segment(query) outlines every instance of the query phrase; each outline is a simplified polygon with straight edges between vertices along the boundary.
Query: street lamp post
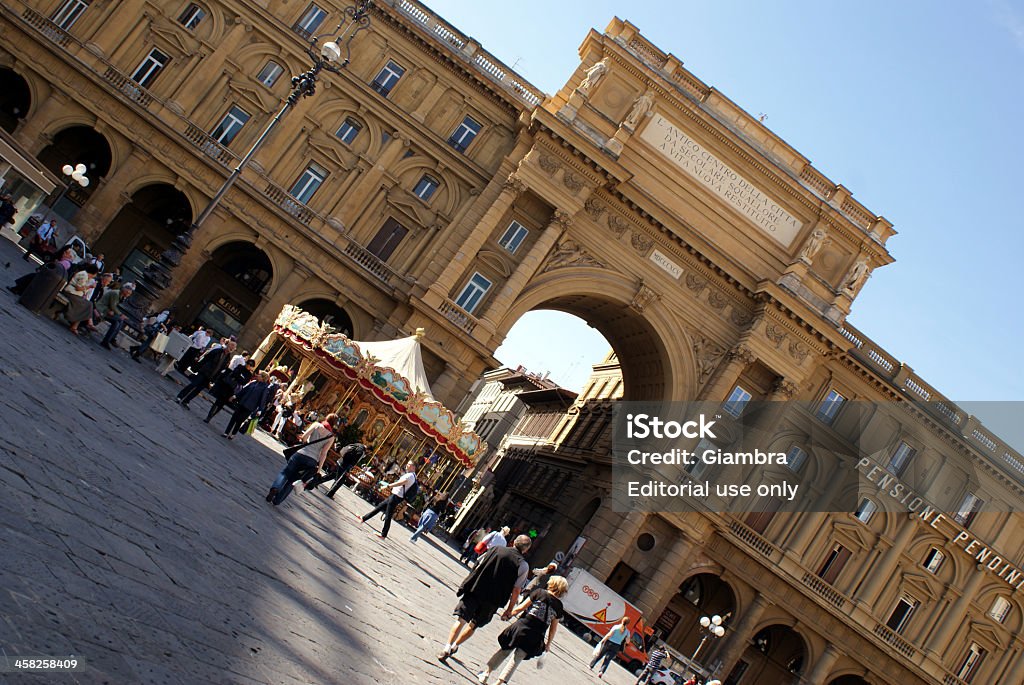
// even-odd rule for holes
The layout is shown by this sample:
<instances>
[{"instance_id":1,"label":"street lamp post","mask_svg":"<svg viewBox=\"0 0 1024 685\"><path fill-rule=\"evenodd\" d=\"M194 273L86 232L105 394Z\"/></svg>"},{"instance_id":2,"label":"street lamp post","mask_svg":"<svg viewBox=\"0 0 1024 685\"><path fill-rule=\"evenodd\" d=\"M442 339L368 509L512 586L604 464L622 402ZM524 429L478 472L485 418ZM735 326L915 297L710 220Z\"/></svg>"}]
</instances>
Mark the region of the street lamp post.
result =
<instances>
[{"instance_id":1,"label":"street lamp post","mask_svg":"<svg viewBox=\"0 0 1024 685\"><path fill-rule=\"evenodd\" d=\"M321 71L339 73L350 64L350 45L356 34L370 25L369 12L373 5L372 0L360 0L356 4L345 8L339 23L333 32L312 37L306 50L313 63L311 70L291 78L292 90L277 113L188 229L176 237L169 248L162 253L159 259L146 268L132 297L122 306L135 324L139 323L163 290L170 285L172 273L190 247L196 232L216 209L225 195L236 182L244 169L289 109L293 108L302 98L315 94L317 78ZM321 45L319 41L332 35L336 36Z\"/></svg>"},{"instance_id":2,"label":"street lamp post","mask_svg":"<svg viewBox=\"0 0 1024 685\"><path fill-rule=\"evenodd\" d=\"M719 638L723 637L726 631L723 625L723 618L717 614L710 617L706 616L702 616L699 620L699 631L702 635L702 639L690 659L690 667L696 672L695 660L705 643L710 637Z\"/></svg>"},{"instance_id":3,"label":"street lamp post","mask_svg":"<svg viewBox=\"0 0 1024 685\"><path fill-rule=\"evenodd\" d=\"M61 170L64 176L69 177L65 182L65 186L62 191L50 206L47 211L44 217L43 222L49 219L51 214L55 212L55 208L59 203L68 193L75 184L81 187L87 187L90 183L90 179L86 176L87 170L86 164L79 163L76 165L66 164L62 166Z\"/></svg>"}]
</instances>

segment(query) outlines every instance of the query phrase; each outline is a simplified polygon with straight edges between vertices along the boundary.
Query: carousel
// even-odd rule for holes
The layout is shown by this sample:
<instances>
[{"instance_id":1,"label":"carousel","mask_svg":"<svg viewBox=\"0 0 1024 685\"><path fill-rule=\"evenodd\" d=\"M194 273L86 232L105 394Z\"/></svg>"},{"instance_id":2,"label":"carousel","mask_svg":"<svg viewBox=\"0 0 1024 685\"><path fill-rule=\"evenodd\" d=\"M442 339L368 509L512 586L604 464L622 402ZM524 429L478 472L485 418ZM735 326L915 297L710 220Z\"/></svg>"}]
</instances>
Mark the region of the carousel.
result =
<instances>
[{"instance_id":1,"label":"carousel","mask_svg":"<svg viewBox=\"0 0 1024 685\"><path fill-rule=\"evenodd\" d=\"M424 329L418 329L415 335L397 340L374 342L356 342L296 306L286 305L276 319L273 330L259 347L256 357L259 367L281 373L287 368L290 382L286 390L304 412L312 411L321 417L333 412L345 420L347 440L363 442L373 456L373 463L363 464L355 476L366 488L384 479L385 472L410 460L417 464L417 479L431 490L447 492L467 468L471 468L481 454L482 440L474 433L465 429L450 410L432 396L423 366L420 342Z\"/></svg>"}]
</instances>

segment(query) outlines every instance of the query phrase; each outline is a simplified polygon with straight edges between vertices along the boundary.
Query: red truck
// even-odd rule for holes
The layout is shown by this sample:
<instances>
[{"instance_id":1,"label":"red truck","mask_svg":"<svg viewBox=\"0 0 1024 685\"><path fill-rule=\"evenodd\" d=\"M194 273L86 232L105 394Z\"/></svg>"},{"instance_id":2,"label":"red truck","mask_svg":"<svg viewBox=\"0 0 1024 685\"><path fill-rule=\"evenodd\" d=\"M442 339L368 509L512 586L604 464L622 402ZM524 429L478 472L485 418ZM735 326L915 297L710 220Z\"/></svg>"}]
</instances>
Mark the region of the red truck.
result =
<instances>
[{"instance_id":1,"label":"red truck","mask_svg":"<svg viewBox=\"0 0 1024 685\"><path fill-rule=\"evenodd\" d=\"M565 610L577 621L594 634L601 638L625 616L629 618L630 639L625 648L617 657L630 671L639 672L647 660L647 646L653 630L646 625L641 611L583 569L573 568L567 578L569 589L562 601Z\"/></svg>"}]
</instances>

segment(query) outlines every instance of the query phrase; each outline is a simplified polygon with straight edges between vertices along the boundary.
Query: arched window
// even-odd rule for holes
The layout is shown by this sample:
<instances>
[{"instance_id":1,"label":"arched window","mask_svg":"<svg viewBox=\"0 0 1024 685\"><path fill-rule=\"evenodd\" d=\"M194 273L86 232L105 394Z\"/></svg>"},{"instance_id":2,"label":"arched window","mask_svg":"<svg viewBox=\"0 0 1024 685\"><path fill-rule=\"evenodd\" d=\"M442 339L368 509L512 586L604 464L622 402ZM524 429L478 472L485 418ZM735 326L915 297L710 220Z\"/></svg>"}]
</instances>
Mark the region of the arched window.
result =
<instances>
[{"instance_id":1,"label":"arched window","mask_svg":"<svg viewBox=\"0 0 1024 685\"><path fill-rule=\"evenodd\" d=\"M206 11L196 3L190 3L178 18L178 22L188 30L194 30L206 16Z\"/></svg>"}]
</instances>

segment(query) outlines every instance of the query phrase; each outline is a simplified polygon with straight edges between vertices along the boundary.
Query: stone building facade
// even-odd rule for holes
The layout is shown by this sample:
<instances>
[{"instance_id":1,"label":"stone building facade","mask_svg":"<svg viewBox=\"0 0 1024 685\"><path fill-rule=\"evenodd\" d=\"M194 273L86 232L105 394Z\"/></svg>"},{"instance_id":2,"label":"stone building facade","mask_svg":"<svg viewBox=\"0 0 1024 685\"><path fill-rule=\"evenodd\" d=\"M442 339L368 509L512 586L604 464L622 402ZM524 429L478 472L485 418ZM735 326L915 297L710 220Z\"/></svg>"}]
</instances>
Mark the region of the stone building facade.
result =
<instances>
[{"instance_id":1,"label":"stone building facade","mask_svg":"<svg viewBox=\"0 0 1024 685\"><path fill-rule=\"evenodd\" d=\"M453 407L480 373L500 366L492 354L522 314L541 307L579 315L605 336L616 352L624 400L727 399L740 387L752 399L800 398L809 402L930 400L933 410L889 422L893 452L906 440L928 464L972 464L958 494L1017 503L1023 463L1010 449L844 321L857 294L874 269L893 262L885 246L893 227L812 166L799 152L620 19L583 37L578 67L557 94L544 95L468 37L414 0L380 0L352 46L351 65L340 74L323 74L316 94L291 110L200 231L164 295L183 321L207 323L255 345L285 303L296 304L362 340L393 338L425 327L424 364L435 396ZM892 683L1023 682L1020 600L970 543L1019 564L1022 540L1008 515L978 513L965 540L954 529L880 513L865 524L842 514L746 521L722 517L618 514L610 506L599 422L586 428L588 445L574 445L583 425L566 420L559 463L568 489L582 471L588 480L556 509L593 540L580 559L656 617L672 642L686 648L694 639L690 612L729 607L730 631L713 652L723 674L743 683ZM281 106L291 76L309 69L305 40L338 24L344 7L337 2L9 0L0 7L0 124L53 172L69 161L88 164L92 185L69 193L61 211L111 264L140 270L192 222ZM827 581L817 572L833 552L845 557L843 570ZM921 567L932 546L946 555L934 573ZM1000 621L989 616L997 595L1011 604ZM578 415L607 419L606 399ZM904 593L916 603L888 627Z\"/></svg>"}]
</instances>

